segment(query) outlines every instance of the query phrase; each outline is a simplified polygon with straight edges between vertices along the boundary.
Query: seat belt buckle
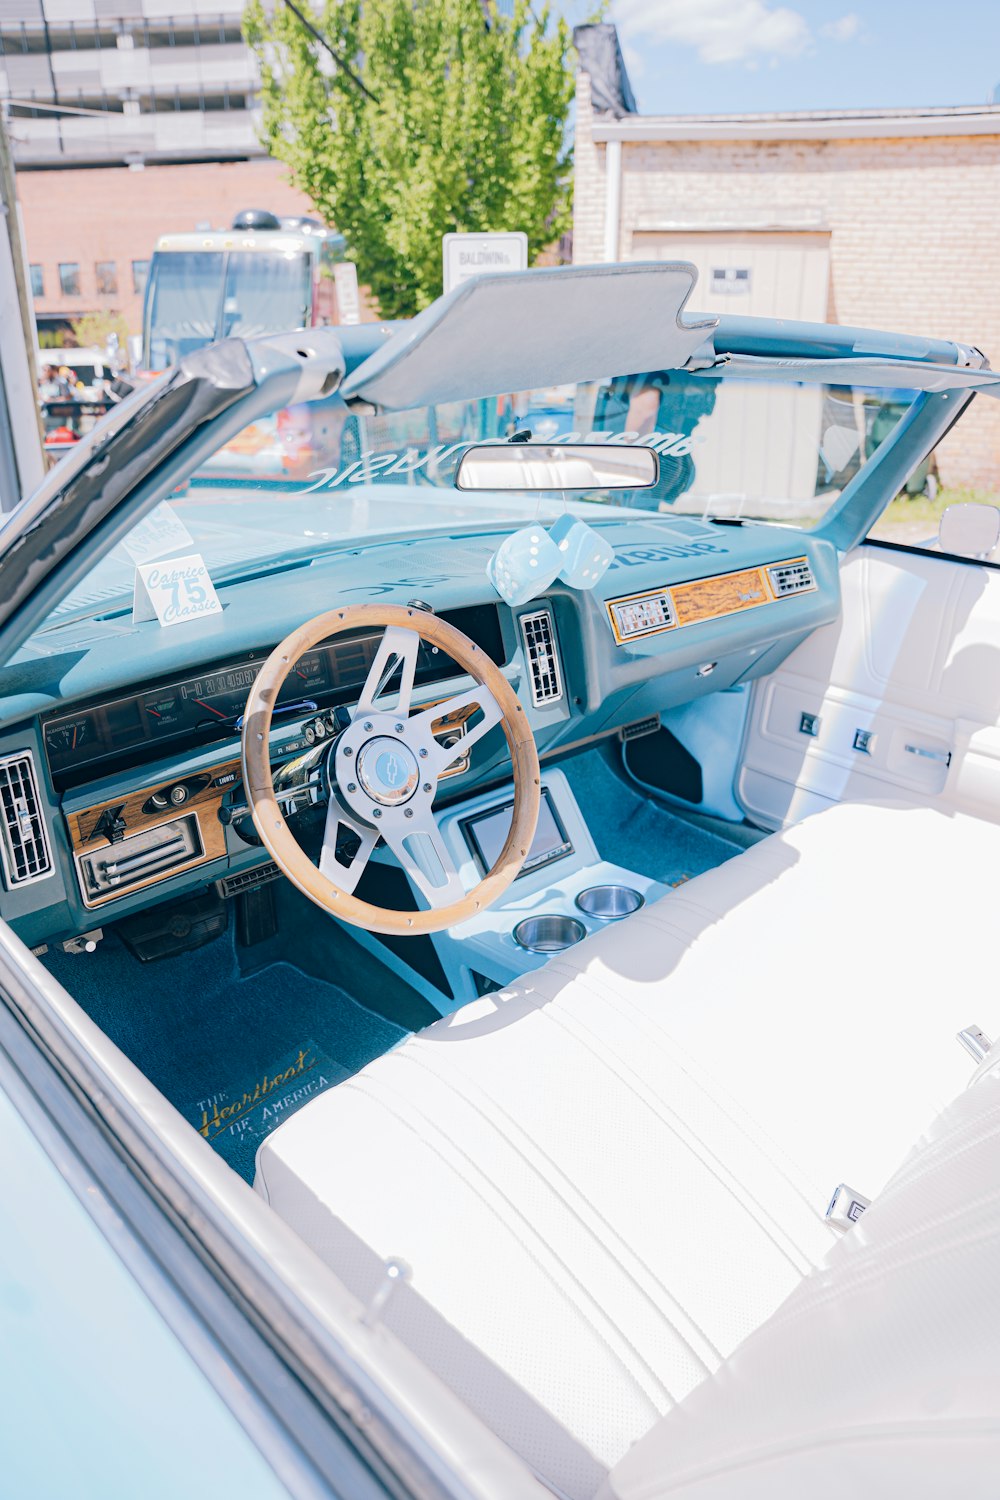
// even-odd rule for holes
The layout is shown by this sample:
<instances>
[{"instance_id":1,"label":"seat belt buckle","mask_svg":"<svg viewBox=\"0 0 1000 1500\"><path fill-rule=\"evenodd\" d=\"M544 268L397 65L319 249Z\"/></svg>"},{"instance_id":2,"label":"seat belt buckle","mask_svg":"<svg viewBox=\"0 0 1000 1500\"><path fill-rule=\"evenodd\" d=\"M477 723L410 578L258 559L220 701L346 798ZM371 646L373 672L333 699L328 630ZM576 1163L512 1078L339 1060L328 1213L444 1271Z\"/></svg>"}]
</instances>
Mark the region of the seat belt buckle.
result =
<instances>
[{"instance_id":1,"label":"seat belt buckle","mask_svg":"<svg viewBox=\"0 0 1000 1500\"><path fill-rule=\"evenodd\" d=\"M836 1189L826 1210L826 1219L840 1229L848 1229L857 1222L871 1205L871 1201L842 1182Z\"/></svg>"},{"instance_id":2,"label":"seat belt buckle","mask_svg":"<svg viewBox=\"0 0 1000 1500\"><path fill-rule=\"evenodd\" d=\"M984 1059L994 1045L991 1040L977 1025L973 1024L955 1034L956 1038L978 1063Z\"/></svg>"}]
</instances>

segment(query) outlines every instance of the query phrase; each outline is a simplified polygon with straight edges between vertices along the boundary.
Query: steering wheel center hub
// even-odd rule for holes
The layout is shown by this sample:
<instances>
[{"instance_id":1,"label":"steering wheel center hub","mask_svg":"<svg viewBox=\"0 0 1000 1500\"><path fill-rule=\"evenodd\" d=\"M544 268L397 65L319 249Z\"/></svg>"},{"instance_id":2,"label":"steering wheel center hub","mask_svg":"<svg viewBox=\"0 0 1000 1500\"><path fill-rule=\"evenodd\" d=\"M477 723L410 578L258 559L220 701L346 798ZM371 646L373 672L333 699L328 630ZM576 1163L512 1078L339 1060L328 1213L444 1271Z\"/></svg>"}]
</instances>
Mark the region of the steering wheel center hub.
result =
<instances>
[{"instance_id":1,"label":"steering wheel center hub","mask_svg":"<svg viewBox=\"0 0 1000 1500\"><path fill-rule=\"evenodd\" d=\"M358 753L356 763L357 782L372 801L387 807L397 806L409 800L416 790L421 777L416 757L404 742L388 736L377 736L366 743Z\"/></svg>"}]
</instances>

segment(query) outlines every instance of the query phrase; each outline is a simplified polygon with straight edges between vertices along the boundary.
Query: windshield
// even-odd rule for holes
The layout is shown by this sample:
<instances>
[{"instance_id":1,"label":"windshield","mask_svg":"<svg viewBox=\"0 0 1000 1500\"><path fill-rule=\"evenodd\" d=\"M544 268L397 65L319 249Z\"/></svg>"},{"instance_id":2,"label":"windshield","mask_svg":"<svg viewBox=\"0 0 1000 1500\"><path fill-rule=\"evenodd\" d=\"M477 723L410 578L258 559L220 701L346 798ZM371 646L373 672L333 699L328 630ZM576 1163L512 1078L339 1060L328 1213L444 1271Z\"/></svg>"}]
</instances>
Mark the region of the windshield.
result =
<instances>
[{"instance_id":1,"label":"windshield","mask_svg":"<svg viewBox=\"0 0 1000 1500\"><path fill-rule=\"evenodd\" d=\"M311 282L310 257L302 252L266 253L234 250L229 254L226 272L222 320L219 337L237 336L246 338L303 326L309 321Z\"/></svg>"},{"instance_id":2,"label":"windshield","mask_svg":"<svg viewBox=\"0 0 1000 1500\"><path fill-rule=\"evenodd\" d=\"M671 370L377 415L350 412L339 397L280 410L249 425L220 449L100 563L53 615L92 614L131 599L136 563L183 552L199 552L218 587L236 577L314 560L340 548L422 534L457 536L493 531L502 535L533 521L549 523L568 510L597 524L637 514L666 522L675 515L697 516L704 521L757 520L813 529L906 412L915 393L740 380ZM469 493L453 487L459 458L470 443L504 440L527 432L547 444L581 440L650 445L659 454L659 479L652 489L602 493Z\"/></svg>"},{"instance_id":3,"label":"windshield","mask_svg":"<svg viewBox=\"0 0 1000 1500\"><path fill-rule=\"evenodd\" d=\"M184 355L217 339L236 335L247 337L303 326L310 319L311 259L306 251L202 250L198 251L159 251L154 254L147 291L144 363L149 369L160 370L178 362Z\"/></svg>"}]
</instances>

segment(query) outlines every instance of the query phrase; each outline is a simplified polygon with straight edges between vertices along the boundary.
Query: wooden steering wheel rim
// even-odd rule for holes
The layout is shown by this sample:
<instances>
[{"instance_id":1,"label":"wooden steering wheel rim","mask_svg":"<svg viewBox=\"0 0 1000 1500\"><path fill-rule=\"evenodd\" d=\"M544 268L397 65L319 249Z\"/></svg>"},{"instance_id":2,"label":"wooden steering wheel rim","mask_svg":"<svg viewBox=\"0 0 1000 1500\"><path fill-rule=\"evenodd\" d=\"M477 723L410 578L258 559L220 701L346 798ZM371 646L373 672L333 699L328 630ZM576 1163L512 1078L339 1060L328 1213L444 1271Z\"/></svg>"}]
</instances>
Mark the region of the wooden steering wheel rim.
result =
<instances>
[{"instance_id":1,"label":"wooden steering wheel rim","mask_svg":"<svg viewBox=\"0 0 1000 1500\"><path fill-rule=\"evenodd\" d=\"M425 611L397 606L358 604L317 615L287 636L267 658L248 696L242 735L242 760L244 785L254 824L263 843L284 875L308 898L328 912L352 924L388 935L420 935L455 926L488 906L508 888L520 870L534 836L540 804L540 770L534 739L521 703L498 667L485 653L455 627ZM493 867L462 900L421 911L399 912L370 904L336 887L306 855L289 829L274 794L269 748L272 713L280 690L297 660L308 650L338 634L364 626L406 628L446 652L456 664L492 693L502 713L501 725L510 750L514 787L514 804L510 833Z\"/></svg>"}]
</instances>

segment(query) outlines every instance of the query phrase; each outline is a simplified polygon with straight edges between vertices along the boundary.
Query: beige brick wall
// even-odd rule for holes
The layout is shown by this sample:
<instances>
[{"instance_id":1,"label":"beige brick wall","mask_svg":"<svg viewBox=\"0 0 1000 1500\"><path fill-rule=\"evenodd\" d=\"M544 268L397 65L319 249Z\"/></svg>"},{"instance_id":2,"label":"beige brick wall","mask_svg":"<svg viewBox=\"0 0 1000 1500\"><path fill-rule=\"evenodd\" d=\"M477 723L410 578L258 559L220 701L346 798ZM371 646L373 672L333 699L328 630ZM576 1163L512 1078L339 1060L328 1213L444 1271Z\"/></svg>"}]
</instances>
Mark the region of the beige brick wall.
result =
<instances>
[{"instance_id":1,"label":"beige brick wall","mask_svg":"<svg viewBox=\"0 0 1000 1500\"><path fill-rule=\"evenodd\" d=\"M623 145L620 255L625 259L639 252L633 245L637 227L706 224L815 223L829 228L831 252L830 320L843 324L954 339L977 346L1000 367L1000 139L1000 135L813 142L649 142ZM980 396L938 454L942 477L949 484L1000 491L1000 402ZM582 81L578 96L574 261L603 259L604 146L591 140L589 94Z\"/></svg>"},{"instance_id":2,"label":"beige brick wall","mask_svg":"<svg viewBox=\"0 0 1000 1500\"><path fill-rule=\"evenodd\" d=\"M589 76L581 70L577 73L575 110L576 114L574 156L573 263L592 263L603 260L603 240L605 205L605 148L594 143L591 130L592 112Z\"/></svg>"}]
</instances>

